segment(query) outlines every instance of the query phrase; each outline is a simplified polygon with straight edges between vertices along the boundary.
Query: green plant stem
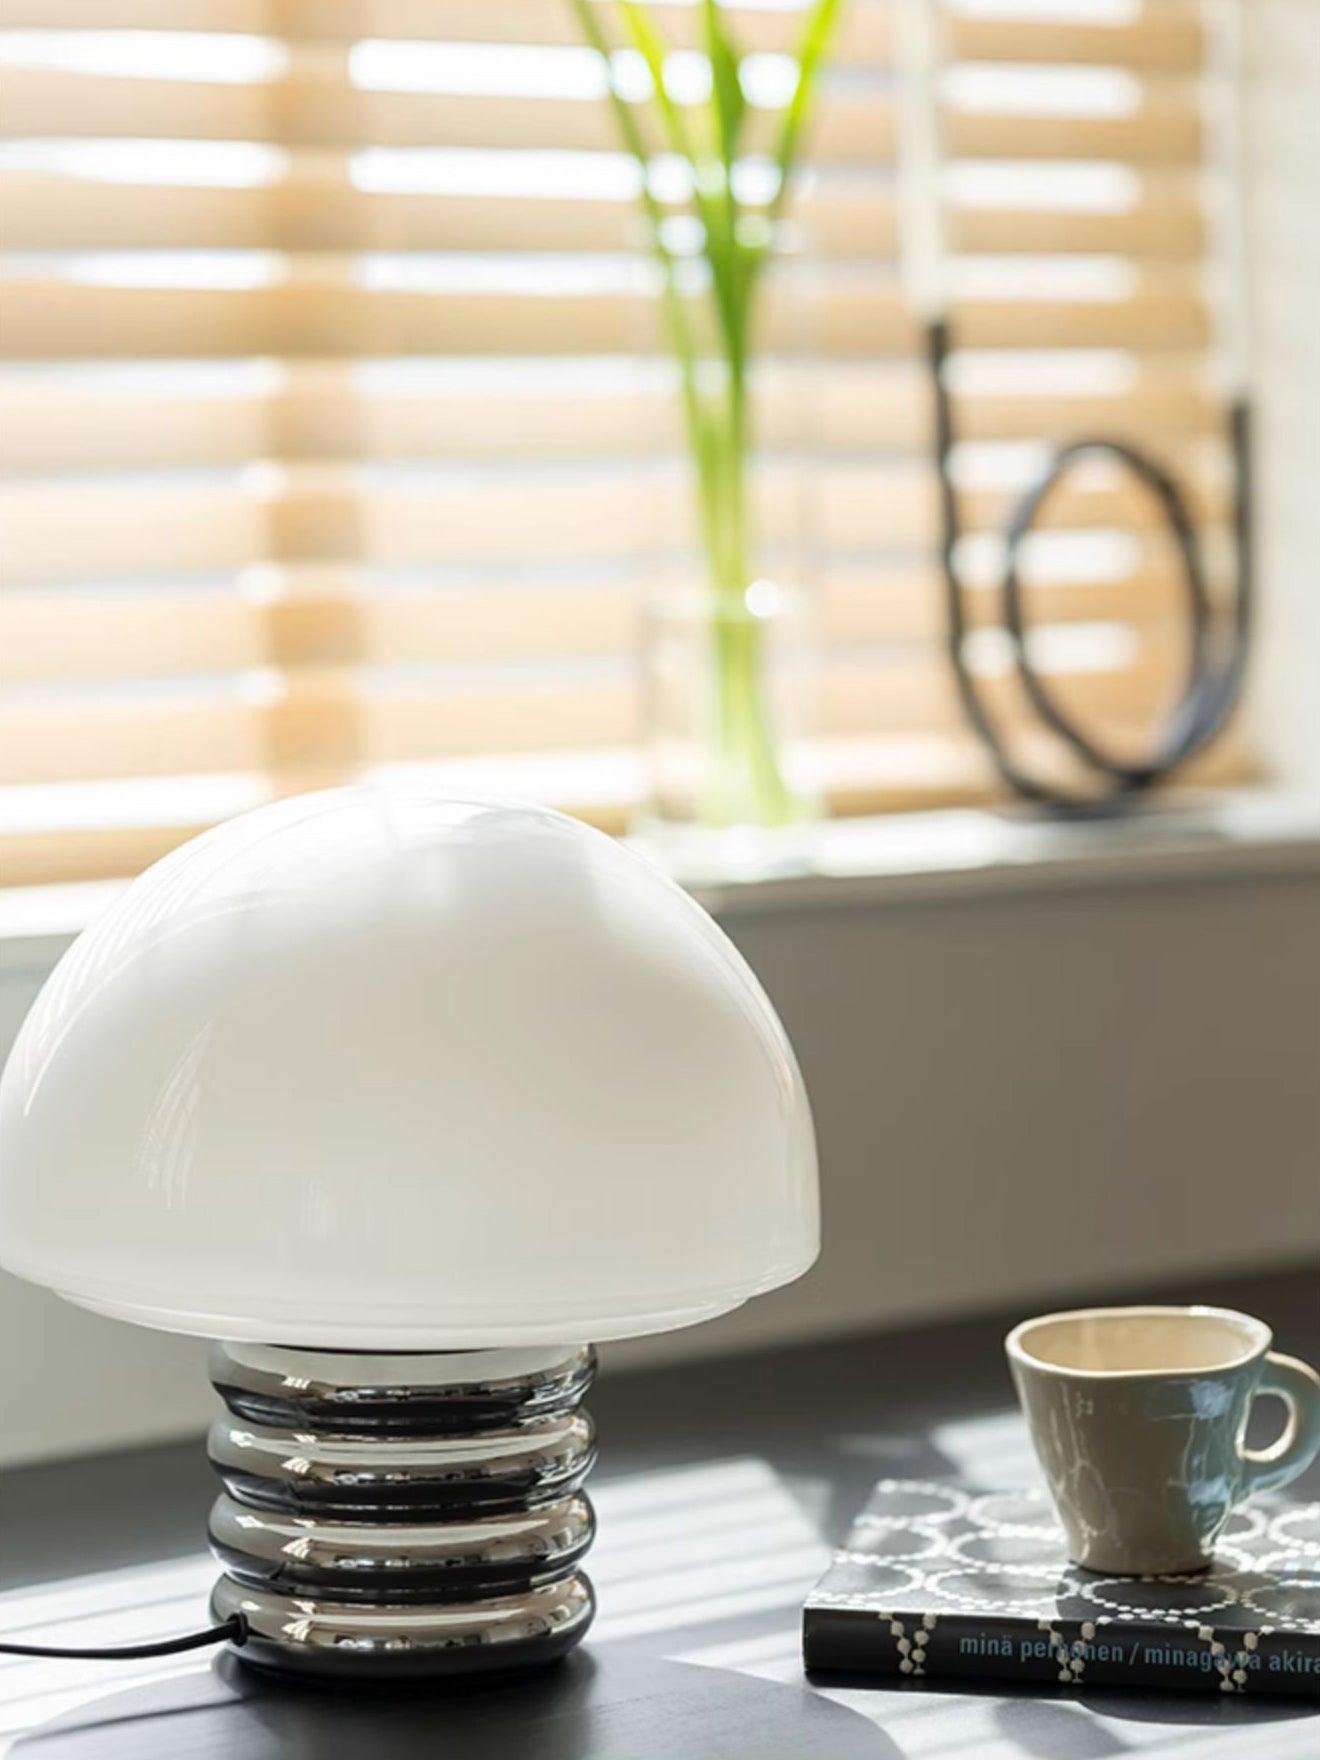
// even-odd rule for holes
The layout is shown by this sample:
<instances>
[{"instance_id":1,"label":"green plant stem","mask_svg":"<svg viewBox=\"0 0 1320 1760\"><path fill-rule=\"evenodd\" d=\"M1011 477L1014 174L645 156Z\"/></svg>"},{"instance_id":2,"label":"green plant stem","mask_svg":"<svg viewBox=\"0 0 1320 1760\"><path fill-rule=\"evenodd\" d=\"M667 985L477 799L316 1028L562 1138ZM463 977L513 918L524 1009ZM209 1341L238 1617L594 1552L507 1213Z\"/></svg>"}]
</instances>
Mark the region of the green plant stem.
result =
<instances>
[{"instance_id":1,"label":"green plant stem","mask_svg":"<svg viewBox=\"0 0 1320 1760\"><path fill-rule=\"evenodd\" d=\"M773 826L797 816L798 805L780 767L764 679L764 627L749 604L751 549L749 374L758 291L787 195L816 77L844 0L816 0L807 13L798 55L798 81L781 123L775 158L778 181L758 234L749 235L734 183L747 105L741 82L740 59L718 0L702 0L704 44L711 71L709 148L695 140L682 107L673 100L665 85L666 41L639 0L618 0L613 11L648 70L654 93L654 113L671 152L690 168L693 204L702 226L718 360L703 363L675 256L666 239L666 215L651 186L651 154L635 109L619 89L613 50L592 0L570 0L585 37L602 59L621 138L639 167L642 201L661 278L662 306L676 363L694 476L699 526L711 590L716 687L717 747L714 779L702 808L706 820L722 825L748 819Z\"/></svg>"}]
</instances>

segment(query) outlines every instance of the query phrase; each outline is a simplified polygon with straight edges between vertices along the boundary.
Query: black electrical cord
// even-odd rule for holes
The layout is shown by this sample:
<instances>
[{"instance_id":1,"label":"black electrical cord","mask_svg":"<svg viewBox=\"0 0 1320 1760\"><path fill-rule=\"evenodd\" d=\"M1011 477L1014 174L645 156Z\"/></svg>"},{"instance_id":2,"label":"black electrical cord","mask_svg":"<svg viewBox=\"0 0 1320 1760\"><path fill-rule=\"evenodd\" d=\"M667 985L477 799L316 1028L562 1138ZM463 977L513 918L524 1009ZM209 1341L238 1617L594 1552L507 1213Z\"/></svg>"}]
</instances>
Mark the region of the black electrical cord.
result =
<instances>
[{"instance_id":1,"label":"black electrical cord","mask_svg":"<svg viewBox=\"0 0 1320 1760\"><path fill-rule=\"evenodd\" d=\"M962 534L952 472L952 454L956 439L947 374L950 339L947 323L939 319L928 326L927 341L935 405L935 451L938 475L942 570L945 584L947 645L962 705L1005 782L1023 797L1055 811L1094 813L1100 805L1114 806L1161 781L1207 745L1225 724L1239 696L1248 653L1253 599L1249 409L1242 401L1231 406L1229 422L1236 477L1234 524L1238 589L1231 622L1217 617L1207 588L1200 546L1183 491L1160 463L1127 442L1101 437L1079 439L1055 448L1043 471L1012 506L1004 534L1005 554L1000 606L1016 669L1036 715L1102 782L1100 795L1070 791L1029 772L1014 758L992 716L966 656L967 621L956 550ZM1075 463L1098 457L1113 458L1153 492L1178 554L1188 614L1188 663L1184 690L1145 758L1133 763L1110 752L1069 715L1033 663L1022 595L1021 552L1048 498Z\"/></svg>"},{"instance_id":2,"label":"black electrical cord","mask_svg":"<svg viewBox=\"0 0 1320 1760\"><path fill-rule=\"evenodd\" d=\"M37 1658L99 1660L140 1660L177 1654L218 1644L227 1641L241 1647L248 1637L248 1621L240 1613L214 1627L170 1639L150 1643L113 1647L59 1647L0 1643L0 1653Z\"/></svg>"}]
</instances>

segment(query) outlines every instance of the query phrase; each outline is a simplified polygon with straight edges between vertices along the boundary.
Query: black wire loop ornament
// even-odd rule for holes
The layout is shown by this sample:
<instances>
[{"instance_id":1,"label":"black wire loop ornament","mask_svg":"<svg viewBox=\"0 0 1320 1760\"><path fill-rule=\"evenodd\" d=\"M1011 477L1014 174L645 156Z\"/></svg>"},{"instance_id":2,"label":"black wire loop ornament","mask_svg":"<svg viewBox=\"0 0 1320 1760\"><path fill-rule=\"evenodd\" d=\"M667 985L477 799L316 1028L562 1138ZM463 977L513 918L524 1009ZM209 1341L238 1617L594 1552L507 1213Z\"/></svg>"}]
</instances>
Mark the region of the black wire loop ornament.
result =
<instances>
[{"instance_id":1,"label":"black wire loop ornament","mask_svg":"<svg viewBox=\"0 0 1320 1760\"><path fill-rule=\"evenodd\" d=\"M1221 733L1239 699L1248 654L1253 601L1249 408L1242 400L1229 407L1229 437L1236 472L1233 520L1237 575L1232 613L1218 614L1207 586L1202 549L1186 497L1177 480L1154 457L1125 441L1099 436L1078 439L1056 447L1042 472L1013 504L1004 531L1004 570L1000 588L1002 619L1014 666L1038 720L1096 778L1097 789L1074 791L1031 771L1011 753L966 656L968 629L957 549L963 535L951 462L956 439L947 374L950 339L947 323L939 319L928 326L928 355L935 401L935 452L938 475L942 570L945 588L947 646L962 706L1003 780L1022 797L1054 811L1077 814L1115 808L1165 780ZM1070 714L1034 662L1022 586L1022 551L1051 495L1077 465L1100 458L1112 459L1152 492L1177 553L1188 621L1186 677L1178 700L1155 735L1148 755L1134 761L1117 755Z\"/></svg>"}]
</instances>

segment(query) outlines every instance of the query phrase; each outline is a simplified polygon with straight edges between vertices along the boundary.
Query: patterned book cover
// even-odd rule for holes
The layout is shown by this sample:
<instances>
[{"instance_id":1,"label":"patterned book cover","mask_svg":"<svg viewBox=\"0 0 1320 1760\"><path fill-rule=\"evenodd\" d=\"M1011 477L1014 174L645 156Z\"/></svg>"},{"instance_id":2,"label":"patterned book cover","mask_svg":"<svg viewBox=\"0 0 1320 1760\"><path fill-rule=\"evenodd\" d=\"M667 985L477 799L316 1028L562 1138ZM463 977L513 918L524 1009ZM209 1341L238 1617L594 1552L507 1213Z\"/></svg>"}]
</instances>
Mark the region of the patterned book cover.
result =
<instances>
[{"instance_id":1,"label":"patterned book cover","mask_svg":"<svg viewBox=\"0 0 1320 1760\"><path fill-rule=\"evenodd\" d=\"M1115 1685L1320 1697L1320 1506L1258 1496L1230 1517L1210 1570L1204 1574L1140 1578L1101 1576L1071 1564L1045 1491L983 1491L953 1482L881 1480L832 1565L805 1603L803 1637L806 1668L904 1678L980 1678L1072 1686Z\"/></svg>"}]
</instances>

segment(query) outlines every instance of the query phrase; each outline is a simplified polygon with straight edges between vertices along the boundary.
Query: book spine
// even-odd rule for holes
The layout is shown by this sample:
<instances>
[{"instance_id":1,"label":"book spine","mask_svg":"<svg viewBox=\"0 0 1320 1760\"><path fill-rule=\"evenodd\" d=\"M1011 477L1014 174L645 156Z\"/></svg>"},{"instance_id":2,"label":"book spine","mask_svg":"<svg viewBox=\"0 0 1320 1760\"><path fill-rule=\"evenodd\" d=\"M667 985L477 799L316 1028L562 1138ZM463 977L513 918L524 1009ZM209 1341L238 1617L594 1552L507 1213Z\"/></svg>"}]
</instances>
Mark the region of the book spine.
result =
<instances>
[{"instance_id":1,"label":"book spine","mask_svg":"<svg viewBox=\"0 0 1320 1760\"><path fill-rule=\"evenodd\" d=\"M893 1678L894 1682L927 1679L997 1680L1060 1687L1116 1686L1320 1698L1320 1638L1273 1632L1256 1634L1133 1622L1103 1626L1073 1621L988 1621L971 1617L871 1612L808 1606L804 1613L803 1648L807 1671Z\"/></svg>"}]
</instances>

